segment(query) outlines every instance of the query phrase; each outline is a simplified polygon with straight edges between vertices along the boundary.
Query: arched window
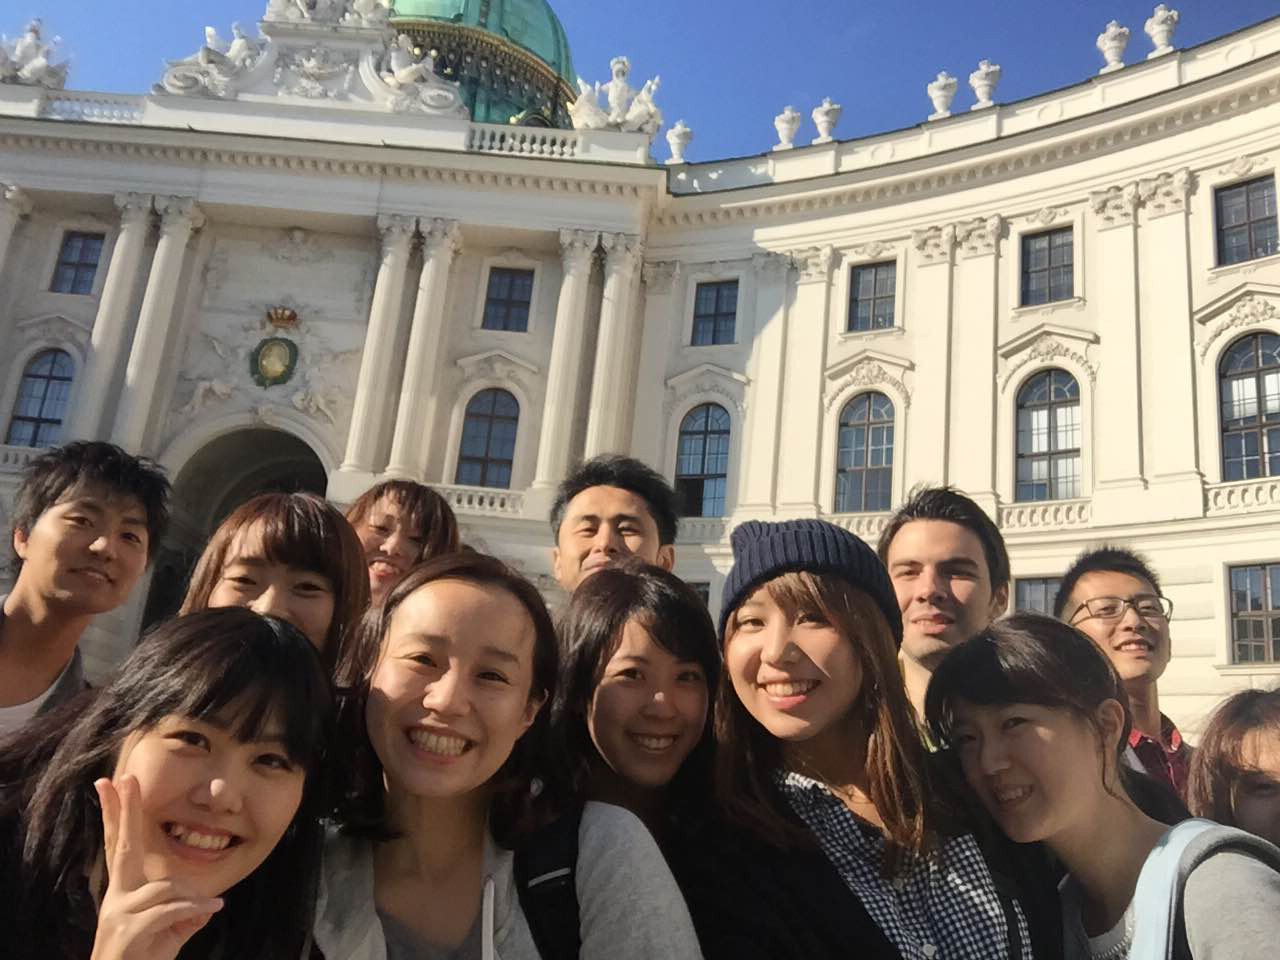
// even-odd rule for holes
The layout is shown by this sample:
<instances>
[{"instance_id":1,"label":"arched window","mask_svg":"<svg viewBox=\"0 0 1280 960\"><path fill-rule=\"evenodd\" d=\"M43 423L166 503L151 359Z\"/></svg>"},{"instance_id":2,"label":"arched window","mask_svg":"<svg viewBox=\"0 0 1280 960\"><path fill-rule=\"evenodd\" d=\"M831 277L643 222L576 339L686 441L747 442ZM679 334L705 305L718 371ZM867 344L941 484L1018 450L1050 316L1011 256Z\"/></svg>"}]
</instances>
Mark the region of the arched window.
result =
<instances>
[{"instance_id":1,"label":"arched window","mask_svg":"<svg viewBox=\"0 0 1280 960\"><path fill-rule=\"evenodd\" d=\"M74 376L74 366L70 355L61 349L49 349L39 353L28 363L24 373L8 430L6 444L33 447L47 447L56 445L59 441Z\"/></svg>"},{"instance_id":2,"label":"arched window","mask_svg":"<svg viewBox=\"0 0 1280 960\"><path fill-rule=\"evenodd\" d=\"M1052 369L1036 374L1024 384L1017 395L1016 478L1015 501L1028 501L1068 499L1080 496L1081 462L1081 427L1079 389L1076 379L1064 370Z\"/></svg>"},{"instance_id":3,"label":"arched window","mask_svg":"<svg viewBox=\"0 0 1280 960\"><path fill-rule=\"evenodd\" d=\"M1229 481L1280 475L1280 336L1269 333L1249 335L1238 340L1225 351L1219 365L1223 459L1223 481Z\"/></svg>"},{"instance_id":4,"label":"arched window","mask_svg":"<svg viewBox=\"0 0 1280 960\"><path fill-rule=\"evenodd\" d=\"M502 389L487 389L479 392L467 403L455 482L460 484L500 488L510 488L519 413L519 404L512 394Z\"/></svg>"},{"instance_id":5,"label":"arched window","mask_svg":"<svg viewBox=\"0 0 1280 960\"><path fill-rule=\"evenodd\" d=\"M683 515L694 517L719 517L724 516L730 439L730 416L722 406L708 403L696 407L686 415L680 426L676 471L676 490L681 499Z\"/></svg>"},{"instance_id":6,"label":"arched window","mask_svg":"<svg viewBox=\"0 0 1280 960\"><path fill-rule=\"evenodd\" d=\"M848 402L841 411L839 423L835 509L837 513L886 511L890 509L894 438L894 408L890 399L882 393L872 392L858 395Z\"/></svg>"}]
</instances>

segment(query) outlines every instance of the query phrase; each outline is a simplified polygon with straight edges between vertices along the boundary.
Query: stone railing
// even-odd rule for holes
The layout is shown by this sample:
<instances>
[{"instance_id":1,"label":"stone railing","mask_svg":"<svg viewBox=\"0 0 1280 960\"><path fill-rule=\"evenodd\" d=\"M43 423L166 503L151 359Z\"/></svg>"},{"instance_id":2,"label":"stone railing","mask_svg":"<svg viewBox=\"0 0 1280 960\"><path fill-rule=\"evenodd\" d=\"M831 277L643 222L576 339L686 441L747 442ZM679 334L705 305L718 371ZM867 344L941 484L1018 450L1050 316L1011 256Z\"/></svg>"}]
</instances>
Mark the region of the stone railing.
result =
<instances>
[{"instance_id":1,"label":"stone railing","mask_svg":"<svg viewBox=\"0 0 1280 960\"><path fill-rule=\"evenodd\" d=\"M690 543L717 543L723 541L726 531L726 518L685 517L680 519L677 537L677 544Z\"/></svg>"},{"instance_id":2,"label":"stone railing","mask_svg":"<svg viewBox=\"0 0 1280 960\"><path fill-rule=\"evenodd\" d=\"M581 147L581 135L576 131L545 128L476 123L471 125L468 137L468 149L475 152L505 154L520 156L571 159L577 156Z\"/></svg>"},{"instance_id":3,"label":"stone railing","mask_svg":"<svg viewBox=\"0 0 1280 960\"><path fill-rule=\"evenodd\" d=\"M1090 520L1090 500L1078 499L1013 504L999 507L998 524L1004 530L1041 529L1058 529L1072 527L1087 526Z\"/></svg>"},{"instance_id":4,"label":"stone railing","mask_svg":"<svg viewBox=\"0 0 1280 960\"><path fill-rule=\"evenodd\" d=\"M1263 510L1280 509L1280 477L1271 477L1244 481L1211 485L1206 488L1206 513L1210 516Z\"/></svg>"},{"instance_id":5,"label":"stone railing","mask_svg":"<svg viewBox=\"0 0 1280 960\"><path fill-rule=\"evenodd\" d=\"M434 489L443 496L455 512L470 515L481 515L513 517L523 515L523 492L481 487L446 485L435 485Z\"/></svg>"},{"instance_id":6,"label":"stone railing","mask_svg":"<svg viewBox=\"0 0 1280 960\"><path fill-rule=\"evenodd\" d=\"M889 519L892 514L888 512L878 512L876 513L858 513L832 514L825 518L834 524L853 533L865 541L874 546Z\"/></svg>"},{"instance_id":7,"label":"stone railing","mask_svg":"<svg viewBox=\"0 0 1280 960\"><path fill-rule=\"evenodd\" d=\"M21 472L33 459L46 451L42 449L7 445L0 445L0 473L14 473Z\"/></svg>"},{"instance_id":8,"label":"stone railing","mask_svg":"<svg viewBox=\"0 0 1280 960\"><path fill-rule=\"evenodd\" d=\"M73 91L60 91L48 96L41 110L41 116L52 119L90 122L127 124L140 123L143 117L144 97Z\"/></svg>"}]
</instances>

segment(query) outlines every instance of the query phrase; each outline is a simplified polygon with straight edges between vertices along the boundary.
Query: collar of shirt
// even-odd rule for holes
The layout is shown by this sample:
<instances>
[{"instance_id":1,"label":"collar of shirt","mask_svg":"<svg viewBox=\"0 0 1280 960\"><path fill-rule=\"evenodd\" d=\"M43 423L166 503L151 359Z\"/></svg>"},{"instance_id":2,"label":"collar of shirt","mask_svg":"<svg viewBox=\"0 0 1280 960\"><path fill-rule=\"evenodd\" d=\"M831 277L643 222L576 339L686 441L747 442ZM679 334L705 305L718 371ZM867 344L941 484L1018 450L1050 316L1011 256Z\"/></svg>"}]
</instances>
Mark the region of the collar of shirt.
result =
<instances>
[{"instance_id":1,"label":"collar of shirt","mask_svg":"<svg viewBox=\"0 0 1280 960\"><path fill-rule=\"evenodd\" d=\"M1149 743L1160 747L1167 754L1175 754L1183 748L1183 740L1180 732L1172 720L1162 713L1160 738L1157 740L1140 731L1135 727L1130 730L1129 745L1136 749L1141 745Z\"/></svg>"}]
</instances>

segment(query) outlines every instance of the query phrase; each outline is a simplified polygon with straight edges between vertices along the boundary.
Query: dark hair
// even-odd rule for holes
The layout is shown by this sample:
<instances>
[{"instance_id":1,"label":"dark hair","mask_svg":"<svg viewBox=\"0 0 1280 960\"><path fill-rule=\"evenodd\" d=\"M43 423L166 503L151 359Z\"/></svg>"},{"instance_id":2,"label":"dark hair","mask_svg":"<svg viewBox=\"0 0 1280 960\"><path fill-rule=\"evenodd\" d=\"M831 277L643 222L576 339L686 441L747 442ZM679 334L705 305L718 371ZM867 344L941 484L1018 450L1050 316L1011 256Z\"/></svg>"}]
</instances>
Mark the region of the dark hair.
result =
<instances>
[{"instance_id":1,"label":"dark hair","mask_svg":"<svg viewBox=\"0 0 1280 960\"><path fill-rule=\"evenodd\" d=\"M345 676L351 638L360 617L369 603L369 581L362 547L353 529L339 511L318 495L307 493L265 493L248 500L225 518L212 535L194 569L179 614L206 609L226 565L229 551L237 535L259 522L262 526L262 543L266 560L320 573L329 579L334 590L334 608L321 656L335 677Z\"/></svg>"},{"instance_id":2,"label":"dark hair","mask_svg":"<svg viewBox=\"0 0 1280 960\"><path fill-rule=\"evenodd\" d=\"M346 518L354 528L367 521L374 506L385 497L400 507L409 523L421 529L423 543L415 562L431 558L439 554L456 550L459 545L459 529L454 514L445 498L428 486L408 480L389 480L374 485L353 502L346 512Z\"/></svg>"},{"instance_id":3,"label":"dark hair","mask_svg":"<svg viewBox=\"0 0 1280 960\"><path fill-rule=\"evenodd\" d=\"M551 711L551 756L564 765L562 784L573 798L582 799L597 750L587 729L587 715L606 665L619 647L625 625L633 619L645 628L655 642L678 659L695 663L702 669L708 692L708 714L702 737L668 786L666 809L678 817L704 805L710 792L713 745L711 710L721 669L721 656L714 626L705 604L689 585L670 572L634 559L619 565L607 567L594 574L575 591L559 622L561 666L560 679Z\"/></svg>"},{"instance_id":4,"label":"dark hair","mask_svg":"<svg viewBox=\"0 0 1280 960\"><path fill-rule=\"evenodd\" d=\"M150 459L133 456L114 444L97 441L75 441L45 452L31 461L24 471L22 481L15 498L12 528L28 533L45 511L86 486L103 488L111 497L135 497L145 510L148 535L147 552L148 562L153 558L166 531L169 520L168 500L171 488L162 468ZM10 567L15 576L21 571L22 561L15 554Z\"/></svg>"},{"instance_id":5,"label":"dark hair","mask_svg":"<svg viewBox=\"0 0 1280 960\"><path fill-rule=\"evenodd\" d=\"M932 802L924 749L899 673L896 638L883 612L871 597L842 576L788 571L762 586L783 609L819 611L851 645L860 666L862 690L846 722L860 722L868 737L866 762L871 798L883 822L889 845L886 867L893 869L902 863L905 854L925 854L934 848L942 826L941 813ZM745 709L728 677L721 684L717 701L715 724L717 751L715 766L717 798L729 817L774 846L785 847L804 840L785 815L771 779L783 765L782 745ZM726 625L724 641L726 651L736 630L736 615Z\"/></svg>"},{"instance_id":6,"label":"dark hair","mask_svg":"<svg viewBox=\"0 0 1280 960\"><path fill-rule=\"evenodd\" d=\"M658 529L660 544L667 545L675 542L677 532L678 512L676 493L664 478L650 467L636 459L614 454L604 454L582 463L561 483L551 509L550 520L553 536L557 541L567 506L573 498L587 489L600 486L612 486L631 492L645 501Z\"/></svg>"},{"instance_id":7,"label":"dark hair","mask_svg":"<svg viewBox=\"0 0 1280 960\"><path fill-rule=\"evenodd\" d=\"M949 486L918 486L911 491L907 500L891 517L880 536L877 545L877 554L887 567L889 550L893 540L904 525L917 520L939 520L956 524L968 530L978 538L983 550L993 591L1009 584L1011 573L1010 563L1005 543L999 530L984 510L969 497Z\"/></svg>"},{"instance_id":8,"label":"dark hair","mask_svg":"<svg viewBox=\"0 0 1280 960\"><path fill-rule=\"evenodd\" d=\"M351 661L351 687L342 695L339 713L339 735L343 744L340 762L348 775L336 813L345 833L379 839L392 836L386 820L383 768L370 742L366 726L366 712L371 682L392 617L403 601L418 590L436 581L456 580L505 590L526 609L534 629L533 674L529 696L549 703L555 692L558 664L557 642L553 623L538 589L500 560L468 549L437 556L414 567L387 592L381 603L371 608L360 623ZM535 817L533 783L544 772L549 711L542 709L494 777L489 822L490 829L496 841L509 846L517 835L532 826Z\"/></svg>"},{"instance_id":9,"label":"dark hair","mask_svg":"<svg viewBox=\"0 0 1280 960\"><path fill-rule=\"evenodd\" d=\"M74 954L75 938L87 934L91 943L96 913L83 880L103 850L103 829L94 780L112 775L121 744L132 734L149 729L169 715L186 716L229 727L234 736L246 742L261 736L268 722L282 722L286 753L308 773L301 803L284 835L259 868L225 894L226 905L193 940L189 953L291 959L299 956L311 926L322 836L319 819L326 806L324 748L331 738L333 707L328 679L313 646L293 626L242 608L225 608L192 614L165 622L143 638L108 687L90 691L0 740L0 822L17 821L20 880L15 915L40 942L39 956L59 955L48 940L62 935L63 954ZM6 930L6 943L14 943L14 931Z\"/></svg>"},{"instance_id":10,"label":"dark hair","mask_svg":"<svg viewBox=\"0 0 1280 960\"><path fill-rule=\"evenodd\" d=\"M1068 602L1079 580L1087 574L1098 572L1121 573L1146 581L1159 593L1161 589L1159 579L1144 556L1134 551L1117 545L1105 544L1087 549L1077 556L1062 578L1053 606L1053 616L1061 618Z\"/></svg>"},{"instance_id":11,"label":"dark hair","mask_svg":"<svg viewBox=\"0 0 1280 960\"><path fill-rule=\"evenodd\" d=\"M1216 709L1202 734L1199 745L1192 755L1187 790L1188 805L1195 816L1205 817L1229 825L1236 825L1236 794L1240 779L1252 769L1243 754L1244 742L1249 734L1264 732L1273 738L1280 738L1280 688L1273 690L1245 690L1232 695Z\"/></svg>"}]
</instances>

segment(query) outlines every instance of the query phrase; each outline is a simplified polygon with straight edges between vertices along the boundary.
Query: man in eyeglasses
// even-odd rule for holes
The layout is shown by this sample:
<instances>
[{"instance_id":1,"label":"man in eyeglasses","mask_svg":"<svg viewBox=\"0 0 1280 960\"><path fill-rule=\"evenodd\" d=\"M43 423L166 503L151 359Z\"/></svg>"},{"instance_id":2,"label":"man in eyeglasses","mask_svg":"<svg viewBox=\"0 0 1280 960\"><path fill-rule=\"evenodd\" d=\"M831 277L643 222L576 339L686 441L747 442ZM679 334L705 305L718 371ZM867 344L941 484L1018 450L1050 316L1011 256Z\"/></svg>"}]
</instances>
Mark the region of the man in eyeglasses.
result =
<instances>
[{"instance_id":1,"label":"man in eyeglasses","mask_svg":"<svg viewBox=\"0 0 1280 960\"><path fill-rule=\"evenodd\" d=\"M1054 615L1088 635L1110 659L1123 682L1130 701L1133 723L1125 756L1129 765L1171 786L1180 796L1184 795L1191 752L1174 723L1159 710L1157 683L1169 663L1171 652L1169 621L1173 605L1161 592L1158 578L1143 556L1123 547L1104 545L1081 553L1065 574L1054 602Z\"/></svg>"}]
</instances>

